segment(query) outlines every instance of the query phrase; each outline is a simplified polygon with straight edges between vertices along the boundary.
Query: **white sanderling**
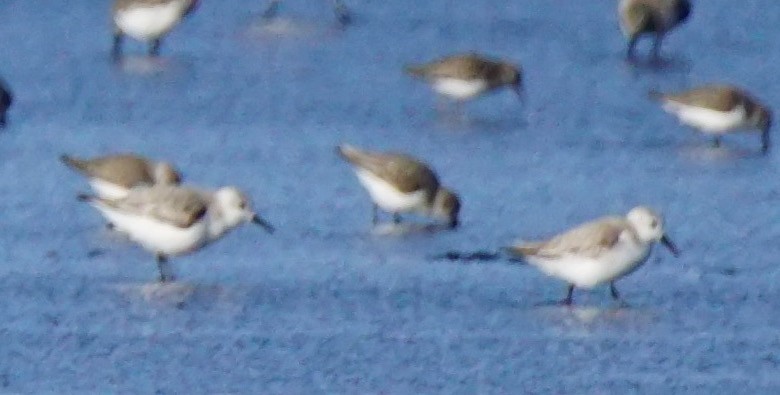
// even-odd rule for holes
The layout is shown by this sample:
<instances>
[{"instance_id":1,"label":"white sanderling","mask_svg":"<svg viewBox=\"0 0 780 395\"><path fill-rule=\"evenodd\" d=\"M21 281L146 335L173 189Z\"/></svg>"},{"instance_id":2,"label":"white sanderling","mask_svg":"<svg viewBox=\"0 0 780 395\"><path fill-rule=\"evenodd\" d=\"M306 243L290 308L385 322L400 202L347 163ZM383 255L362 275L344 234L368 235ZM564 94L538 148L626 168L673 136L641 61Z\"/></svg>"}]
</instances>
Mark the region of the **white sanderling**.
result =
<instances>
[{"instance_id":1,"label":"white sanderling","mask_svg":"<svg viewBox=\"0 0 780 395\"><path fill-rule=\"evenodd\" d=\"M674 256L678 256L679 252L675 246L665 234L662 218L646 206L634 207L625 217L605 217L580 225L547 240L535 242L521 242L506 249L512 254L520 256L526 261L548 275L562 279L569 284L566 298L561 303L567 305L571 304L574 287L588 289L609 282L612 298L619 301L619 295L615 286L616 280L636 270L646 261L655 242L659 241L669 248Z\"/></svg>"},{"instance_id":2,"label":"white sanderling","mask_svg":"<svg viewBox=\"0 0 780 395\"><path fill-rule=\"evenodd\" d=\"M235 187L224 187L212 192L182 187L165 185L135 187L123 198L111 199L82 195L78 199L88 202L97 209L121 232L127 234L129 238L156 255L161 283L170 280L164 267L168 257L185 254L196 250L221 237L230 230L245 222L253 222L265 228L271 234L274 228L253 211L247 197Z\"/></svg>"}]
</instances>

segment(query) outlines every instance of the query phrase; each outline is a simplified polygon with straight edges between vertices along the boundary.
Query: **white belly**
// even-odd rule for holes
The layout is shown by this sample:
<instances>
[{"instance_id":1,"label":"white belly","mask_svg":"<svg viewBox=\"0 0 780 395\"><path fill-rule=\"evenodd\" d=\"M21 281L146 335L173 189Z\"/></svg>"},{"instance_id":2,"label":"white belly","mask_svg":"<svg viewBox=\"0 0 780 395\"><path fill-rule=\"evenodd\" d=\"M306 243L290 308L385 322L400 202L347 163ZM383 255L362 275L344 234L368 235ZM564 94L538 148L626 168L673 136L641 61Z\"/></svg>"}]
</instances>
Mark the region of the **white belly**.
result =
<instances>
[{"instance_id":1,"label":"white belly","mask_svg":"<svg viewBox=\"0 0 780 395\"><path fill-rule=\"evenodd\" d=\"M443 95L449 96L459 100L469 99L482 93L487 89L487 83L483 80L466 80L450 78L439 78L434 81L433 86L434 90Z\"/></svg>"},{"instance_id":2,"label":"white belly","mask_svg":"<svg viewBox=\"0 0 780 395\"><path fill-rule=\"evenodd\" d=\"M203 245L208 241L207 226L206 221L199 221L188 228L181 228L158 221L150 217L128 214L96 204L94 205L121 233L126 233L129 238L153 253L161 253L165 255L178 255L189 252Z\"/></svg>"},{"instance_id":3,"label":"white belly","mask_svg":"<svg viewBox=\"0 0 780 395\"><path fill-rule=\"evenodd\" d=\"M123 186L109 182L96 178L90 178L89 183L92 188L99 197L111 200L114 200L124 198L128 194L129 190Z\"/></svg>"},{"instance_id":4,"label":"white belly","mask_svg":"<svg viewBox=\"0 0 780 395\"><path fill-rule=\"evenodd\" d=\"M387 182L376 176L370 172L362 169L356 169L355 171L359 180L368 192L373 201L381 208L386 211L393 213L416 211L424 211L426 206L425 191L418 191L411 193L403 193Z\"/></svg>"},{"instance_id":5,"label":"white belly","mask_svg":"<svg viewBox=\"0 0 780 395\"><path fill-rule=\"evenodd\" d=\"M714 134L721 134L746 127L746 113L744 107L739 106L732 110L726 112L707 109L670 102L664 102L663 109L677 116L681 122L688 125L696 128L705 133Z\"/></svg>"},{"instance_id":6,"label":"white belly","mask_svg":"<svg viewBox=\"0 0 780 395\"><path fill-rule=\"evenodd\" d=\"M118 28L125 34L139 41L148 41L158 38L171 30L181 18L181 6L178 1L171 1L164 4L142 7L138 6L129 8L118 12L114 15L114 20Z\"/></svg>"},{"instance_id":7,"label":"white belly","mask_svg":"<svg viewBox=\"0 0 780 395\"><path fill-rule=\"evenodd\" d=\"M618 243L613 249L602 254L596 259L584 257L572 254L568 254L556 259L529 257L525 258L528 262L537 267L543 272L548 275L559 278L579 288L589 289L616 279L628 274L638 268L646 259L650 251L650 245L638 245L628 241Z\"/></svg>"}]
</instances>

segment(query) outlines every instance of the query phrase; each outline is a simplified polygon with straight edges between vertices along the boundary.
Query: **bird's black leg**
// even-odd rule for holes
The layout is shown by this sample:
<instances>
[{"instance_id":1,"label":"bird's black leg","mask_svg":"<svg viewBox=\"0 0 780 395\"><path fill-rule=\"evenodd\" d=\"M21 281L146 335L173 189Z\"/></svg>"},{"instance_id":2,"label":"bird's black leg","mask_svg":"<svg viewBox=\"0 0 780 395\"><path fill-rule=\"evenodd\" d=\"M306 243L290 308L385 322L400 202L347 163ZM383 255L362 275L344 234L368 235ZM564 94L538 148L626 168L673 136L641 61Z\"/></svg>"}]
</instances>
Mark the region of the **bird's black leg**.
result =
<instances>
[{"instance_id":1,"label":"bird's black leg","mask_svg":"<svg viewBox=\"0 0 780 395\"><path fill-rule=\"evenodd\" d=\"M170 279L166 272L167 257L159 252L156 256L156 260L159 272L159 282L164 283L170 280Z\"/></svg>"},{"instance_id":2,"label":"bird's black leg","mask_svg":"<svg viewBox=\"0 0 780 395\"><path fill-rule=\"evenodd\" d=\"M271 0L265 10L262 14L262 18L267 19L271 19L275 18L278 12L278 11L280 0Z\"/></svg>"},{"instance_id":3,"label":"bird's black leg","mask_svg":"<svg viewBox=\"0 0 780 395\"><path fill-rule=\"evenodd\" d=\"M159 56L159 53L161 45L161 40L162 39L158 38L152 41L149 51L149 55L153 57L155 57Z\"/></svg>"},{"instance_id":4,"label":"bird's black leg","mask_svg":"<svg viewBox=\"0 0 780 395\"><path fill-rule=\"evenodd\" d=\"M610 291L611 295L614 300L618 301L620 300L620 296L619 293L616 288L614 282L610 282Z\"/></svg>"},{"instance_id":5,"label":"bird's black leg","mask_svg":"<svg viewBox=\"0 0 780 395\"><path fill-rule=\"evenodd\" d=\"M636 35L630 38L627 49L626 55L626 59L632 62L635 58L635 48L639 37L640 36Z\"/></svg>"},{"instance_id":6,"label":"bird's black leg","mask_svg":"<svg viewBox=\"0 0 780 395\"><path fill-rule=\"evenodd\" d=\"M372 210L372 223L373 225L377 225L379 221L379 210L378 205L374 204L373 203Z\"/></svg>"},{"instance_id":7,"label":"bird's black leg","mask_svg":"<svg viewBox=\"0 0 780 395\"><path fill-rule=\"evenodd\" d=\"M0 128L4 128L6 126L7 122L7 114L5 111L0 114Z\"/></svg>"},{"instance_id":8,"label":"bird's black leg","mask_svg":"<svg viewBox=\"0 0 780 395\"><path fill-rule=\"evenodd\" d=\"M659 62L661 59L660 51L662 42L664 37L664 33L658 33L655 38L652 50L653 58L654 61Z\"/></svg>"},{"instance_id":9,"label":"bird's black leg","mask_svg":"<svg viewBox=\"0 0 780 395\"><path fill-rule=\"evenodd\" d=\"M559 304L567 306L571 305L573 301L573 297L574 285L569 284L567 291L567 295L564 299L559 302Z\"/></svg>"},{"instance_id":10,"label":"bird's black leg","mask_svg":"<svg viewBox=\"0 0 780 395\"><path fill-rule=\"evenodd\" d=\"M393 213L393 223L395 224L399 224L401 222L401 218L400 214L396 213Z\"/></svg>"},{"instance_id":11,"label":"bird's black leg","mask_svg":"<svg viewBox=\"0 0 780 395\"><path fill-rule=\"evenodd\" d=\"M719 136L715 136L713 142L713 147L715 148L719 148L721 145L721 137Z\"/></svg>"},{"instance_id":12,"label":"bird's black leg","mask_svg":"<svg viewBox=\"0 0 780 395\"><path fill-rule=\"evenodd\" d=\"M343 26L347 25L351 23L351 16L348 9L341 0L333 0L333 6L338 22Z\"/></svg>"},{"instance_id":13,"label":"bird's black leg","mask_svg":"<svg viewBox=\"0 0 780 395\"><path fill-rule=\"evenodd\" d=\"M117 61L121 58L121 49L123 38L122 32L115 32L113 38L113 42L111 54L112 60Z\"/></svg>"}]
</instances>

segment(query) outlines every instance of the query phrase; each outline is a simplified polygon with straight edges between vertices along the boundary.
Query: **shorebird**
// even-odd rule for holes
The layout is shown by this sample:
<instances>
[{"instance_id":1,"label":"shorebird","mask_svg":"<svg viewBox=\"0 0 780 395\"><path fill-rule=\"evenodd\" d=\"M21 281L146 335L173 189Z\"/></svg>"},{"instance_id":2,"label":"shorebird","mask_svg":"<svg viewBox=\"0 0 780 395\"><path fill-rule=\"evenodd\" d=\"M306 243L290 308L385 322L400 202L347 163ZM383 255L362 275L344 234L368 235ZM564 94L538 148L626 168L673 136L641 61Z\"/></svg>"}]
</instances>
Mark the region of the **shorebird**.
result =
<instances>
[{"instance_id":1,"label":"shorebird","mask_svg":"<svg viewBox=\"0 0 780 395\"><path fill-rule=\"evenodd\" d=\"M719 148L721 141L721 136L725 134L747 130L757 130L761 132L762 152L767 153L770 147L770 132L772 121L772 114L770 110L745 91L737 87L726 85L708 85L677 93L662 93L651 91L650 97L660 102L665 111L676 116L682 123L697 129L703 133L714 136L714 146Z\"/></svg>"},{"instance_id":2,"label":"shorebird","mask_svg":"<svg viewBox=\"0 0 780 395\"><path fill-rule=\"evenodd\" d=\"M690 15L691 5L688 0L621 0L618 7L619 17L621 30L628 40L627 58L633 59L636 43L642 35L654 35L653 54L654 58L659 59L661 43L666 34L672 29L686 21Z\"/></svg>"},{"instance_id":3,"label":"shorebird","mask_svg":"<svg viewBox=\"0 0 780 395\"><path fill-rule=\"evenodd\" d=\"M343 27L351 23L351 16L349 11L345 5L341 0L331 0L334 12L338 21ZM276 17L278 12L279 5L281 2L281 0L270 0L265 10L262 15L264 19L272 19Z\"/></svg>"},{"instance_id":4,"label":"shorebird","mask_svg":"<svg viewBox=\"0 0 780 395\"><path fill-rule=\"evenodd\" d=\"M87 177L92 188L99 197L109 199L118 199L126 196L131 188L142 185L167 184L177 185L181 180L180 174L170 163L154 161L135 154L117 154L87 159L80 159L64 154L60 158L65 165Z\"/></svg>"},{"instance_id":5,"label":"shorebird","mask_svg":"<svg viewBox=\"0 0 780 395\"><path fill-rule=\"evenodd\" d=\"M450 228L457 228L460 205L458 197L451 191L441 186L435 173L424 163L407 155L392 153L382 153L365 151L345 144L338 147L338 154L352 165L358 179L369 194L373 202L373 212L372 221L375 226L378 222L378 208L392 214L394 223L400 223L400 213L412 212L445 220Z\"/></svg>"},{"instance_id":6,"label":"shorebird","mask_svg":"<svg viewBox=\"0 0 780 395\"><path fill-rule=\"evenodd\" d=\"M559 303L567 305L571 305L574 288L590 289L601 284L609 283L612 298L619 301L620 297L615 285L615 281L639 268L647 259L655 242L661 241L675 256L679 255L678 249L665 234L662 218L649 208L640 206L634 208L624 217L605 217L580 225L547 240L535 242L521 242L505 249L510 253L520 257L546 274L564 280L569 284L566 298Z\"/></svg>"},{"instance_id":7,"label":"shorebird","mask_svg":"<svg viewBox=\"0 0 780 395\"><path fill-rule=\"evenodd\" d=\"M10 89L4 81L0 78L0 128L5 127L7 123L7 112L13 102L13 95Z\"/></svg>"},{"instance_id":8,"label":"shorebird","mask_svg":"<svg viewBox=\"0 0 780 395\"><path fill-rule=\"evenodd\" d=\"M406 72L411 75L425 80L430 83L435 91L458 102L465 101L505 86L510 87L522 100L522 73L519 67L504 61L494 60L475 54L471 53L447 57L424 64L406 66Z\"/></svg>"},{"instance_id":9,"label":"shorebird","mask_svg":"<svg viewBox=\"0 0 780 395\"><path fill-rule=\"evenodd\" d=\"M115 0L113 7L113 13L114 35L112 53L113 59L118 59L121 54L121 47L124 36L129 36L137 40L150 43L149 56L158 56L162 38L184 18L194 11L198 4L199 0Z\"/></svg>"},{"instance_id":10,"label":"shorebird","mask_svg":"<svg viewBox=\"0 0 780 395\"><path fill-rule=\"evenodd\" d=\"M85 195L80 195L79 200L87 202L100 211L120 231L147 250L155 254L159 272L159 281L164 282L171 280L164 267L169 257L190 253L221 237L230 230L245 222L252 222L263 227L270 233L274 231L273 227L252 210L248 198L235 187L224 187L213 192L168 185L136 186L123 198L111 199Z\"/></svg>"}]
</instances>

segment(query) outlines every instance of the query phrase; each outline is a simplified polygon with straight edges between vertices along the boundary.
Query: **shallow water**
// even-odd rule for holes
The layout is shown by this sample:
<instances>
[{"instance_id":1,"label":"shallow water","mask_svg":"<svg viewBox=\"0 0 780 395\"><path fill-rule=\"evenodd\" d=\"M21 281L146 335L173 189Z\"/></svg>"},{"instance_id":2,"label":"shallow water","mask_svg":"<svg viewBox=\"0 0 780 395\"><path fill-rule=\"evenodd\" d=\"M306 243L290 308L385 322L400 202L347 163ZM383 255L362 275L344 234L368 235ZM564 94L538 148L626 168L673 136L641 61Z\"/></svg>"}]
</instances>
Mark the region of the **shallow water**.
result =
<instances>
[{"instance_id":1,"label":"shallow water","mask_svg":"<svg viewBox=\"0 0 780 395\"><path fill-rule=\"evenodd\" d=\"M160 60L144 59L142 45L127 42L128 59L116 68L109 63L108 4L7 0L0 5L1 72L17 94L8 129L0 133L0 210L4 229L0 234L0 324L0 392L107 392L131 389L140 392L385 393L777 393L779 280L776 208L778 155L760 156L758 135L729 136L721 149L711 149L707 139L684 128L645 97L649 89L673 90L713 81L740 83L771 106L780 99L776 75L778 23L770 16L780 5L764 0L697 2L691 23L668 36L662 51L668 60L660 67L632 66L622 61L623 46L612 1L447 2L351 2L356 24L345 29L336 28L327 2L286 2L271 27L259 20L263 5L231 0L204 2L196 14L165 39ZM130 150L173 161L184 171L187 182L208 186L235 184L248 191L259 211L278 228L274 236L247 225L200 252L171 261L180 283L155 285L156 269L151 255L103 229L99 214L74 199L88 185L58 162L60 153L88 156ZM565 296L565 285L528 267L507 262L453 262L435 257L448 251L494 251L518 238L536 238L607 213L623 213L636 204L649 204L665 214L669 233L683 252L678 260L659 247L644 268L617 283L629 306L614 305L607 289L575 293L576 308L568 309L549 304ZM460 228L454 232L409 231L390 226L371 229L368 197L332 149L342 141L369 148L405 151L427 160L464 201ZM462 114L440 113L431 90L400 72L404 64L474 49L522 63L526 76L526 100L523 106L506 90L466 105Z\"/></svg>"}]
</instances>

